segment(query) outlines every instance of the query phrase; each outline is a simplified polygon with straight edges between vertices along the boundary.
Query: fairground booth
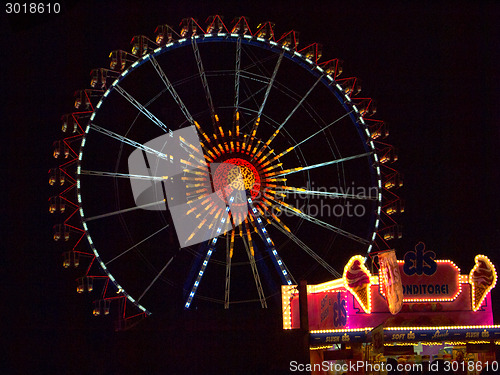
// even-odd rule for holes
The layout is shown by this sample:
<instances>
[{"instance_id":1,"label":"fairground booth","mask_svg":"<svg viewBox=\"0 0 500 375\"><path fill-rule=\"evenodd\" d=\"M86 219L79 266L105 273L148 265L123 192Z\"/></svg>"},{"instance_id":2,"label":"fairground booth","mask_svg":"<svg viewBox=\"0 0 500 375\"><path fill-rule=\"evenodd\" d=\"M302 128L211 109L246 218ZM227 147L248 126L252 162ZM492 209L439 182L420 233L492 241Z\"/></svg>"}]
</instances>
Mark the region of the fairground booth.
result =
<instances>
[{"instance_id":1,"label":"fairground booth","mask_svg":"<svg viewBox=\"0 0 500 375\"><path fill-rule=\"evenodd\" d=\"M394 251L378 254L378 273L372 275L365 265L365 259L361 256L353 256L345 266L342 278L316 285L282 286L283 329L307 329L309 336L310 367L293 364L297 369L308 370L315 374L341 374L348 373L383 374L387 372L387 364L399 364L406 367L407 371L426 369L437 362L462 374L478 374L487 367L491 371L500 373L495 357L495 347L500 344L500 326L494 325L490 292L496 283L497 277L495 267L485 255L476 255L474 267L465 275L452 260L438 260L434 252L426 250L424 243L419 243L413 251L407 252L402 260L397 260ZM410 367L414 364L420 364L427 367ZM358 367L348 366L353 363L358 363Z\"/></svg>"}]
</instances>

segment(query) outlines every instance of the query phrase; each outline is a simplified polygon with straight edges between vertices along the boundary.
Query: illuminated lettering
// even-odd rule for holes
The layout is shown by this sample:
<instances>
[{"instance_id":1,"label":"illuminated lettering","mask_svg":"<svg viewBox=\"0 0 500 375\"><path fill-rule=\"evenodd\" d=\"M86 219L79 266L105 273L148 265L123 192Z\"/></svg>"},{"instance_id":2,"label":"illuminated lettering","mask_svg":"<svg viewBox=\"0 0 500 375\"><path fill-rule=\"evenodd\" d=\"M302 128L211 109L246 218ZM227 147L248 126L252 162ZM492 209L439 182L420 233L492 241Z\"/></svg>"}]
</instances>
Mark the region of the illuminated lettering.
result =
<instances>
[{"instance_id":1,"label":"illuminated lettering","mask_svg":"<svg viewBox=\"0 0 500 375\"><path fill-rule=\"evenodd\" d=\"M403 293L406 295L444 295L448 294L449 288L449 284L437 284L433 285L423 284L410 284L408 285L403 285Z\"/></svg>"}]
</instances>

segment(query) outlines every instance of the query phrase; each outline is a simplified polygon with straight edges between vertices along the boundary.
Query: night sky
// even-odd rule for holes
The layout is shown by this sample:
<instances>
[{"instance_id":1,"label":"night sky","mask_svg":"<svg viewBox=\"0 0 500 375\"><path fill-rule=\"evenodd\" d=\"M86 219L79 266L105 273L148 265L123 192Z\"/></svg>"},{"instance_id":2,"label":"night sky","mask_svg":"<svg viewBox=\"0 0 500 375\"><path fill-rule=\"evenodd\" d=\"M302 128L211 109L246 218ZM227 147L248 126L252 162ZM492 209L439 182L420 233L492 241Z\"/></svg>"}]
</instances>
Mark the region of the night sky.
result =
<instances>
[{"instance_id":1,"label":"night sky","mask_svg":"<svg viewBox=\"0 0 500 375\"><path fill-rule=\"evenodd\" d=\"M80 2L63 2L63 13L47 17L1 16L2 118L1 134L2 218L1 264L3 308L1 333L7 353L7 374L84 374L259 373L280 373L299 351L300 336L282 333L279 306L268 310L202 313L179 311L166 316L153 316L130 332L113 333L112 319L98 319L91 316L91 298L76 294L71 273L61 267L61 255L51 238L52 221L46 204L51 192L47 183L47 170L55 165L52 156L52 142L60 136L60 115L71 111L73 91L88 87L90 69L108 64L109 51L120 48L128 51L132 35L151 35L158 24L176 25L183 17L194 17L203 22L210 14L223 14L227 23L235 16L248 16L252 26L262 21L273 20L279 35L291 29L301 31L301 40L324 44L324 59L338 57L345 61L344 70L362 79L363 95L375 98L378 104L377 119L384 119L390 126L390 141L399 151L398 170L405 176L404 187L398 192L406 202L406 211L400 222L404 225L404 237L396 250L400 256L422 241L442 259L453 259L465 274L473 267L475 253L483 253L500 267L500 233L498 188L500 181L500 74L497 66L500 56L499 5L492 1L474 5L461 2L425 2L397 4L378 2L260 2L244 3L152 1L146 4L137 1ZM493 298L498 324L500 317L500 295L493 289Z\"/></svg>"}]
</instances>

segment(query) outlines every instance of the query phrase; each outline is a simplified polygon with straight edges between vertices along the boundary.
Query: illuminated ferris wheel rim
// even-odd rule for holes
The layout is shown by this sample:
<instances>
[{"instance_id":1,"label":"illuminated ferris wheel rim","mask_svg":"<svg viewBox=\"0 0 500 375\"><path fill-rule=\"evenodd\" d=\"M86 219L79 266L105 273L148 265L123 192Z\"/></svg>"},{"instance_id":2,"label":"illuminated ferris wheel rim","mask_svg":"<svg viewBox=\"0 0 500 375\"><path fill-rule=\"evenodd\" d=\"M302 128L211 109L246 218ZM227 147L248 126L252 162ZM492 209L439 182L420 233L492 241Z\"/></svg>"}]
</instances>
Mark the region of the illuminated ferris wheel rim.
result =
<instances>
[{"instance_id":1,"label":"illuminated ferris wheel rim","mask_svg":"<svg viewBox=\"0 0 500 375\"><path fill-rule=\"evenodd\" d=\"M283 53L283 56L305 68L331 91L342 105L360 134L362 140L370 139L370 133L360 112L349 96L335 80L332 76L310 59L288 47L274 41L254 36L229 33L195 35L189 38L182 38L160 47L140 58L118 76L111 85L104 93L91 116L82 139L81 148L79 153L77 171L77 199L80 206L79 211L86 236L94 254L101 267L118 290L132 303L147 315L152 313L126 292L114 277L101 259L100 255L95 246L86 224L82 204L80 185L81 165L86 138L91 128L91 124L95 117L97 112L107 97L125 77L143 64L165 53L178 48L189 46L193 43L213 43L218 42L235 43L239 41L245 44L262 48L275 53ZM382 188L382 178L380 168L377 164L379 160L373 140L364 143L365 149L370 152L374 162L372 169L375 173L378 188ZM377 218L373 229L372 237L366 253L370 253L379 227L379 219ZM382 195L377 196L377 217L380 215L382 204Z\"/></svg>"},{"instance_id":2,"label":"illuminated ferris wheel rim","mask_svg":"<svg viewBox=\"0 0 500 375\"><path fill-rule=\"evenodd\" d=\"M98 103L93 109L90 119L82 135L82 139L77 161L76 184L77 197L80 215L85 233L96 259L105 273L121 294L146 314L151 314L148 310L126 292L115 279L101 259L88 230L82 206L82 200L80 182L84 146L93 121L100 107L111 92L115 90L120 82L130 73L148 61L152 62L163 53L182 47L197 44L214 42L225 43L238 43L259 47L277 54L281 53L285 57L303 68L315 77L332 92L344 109L346 113L342 118L348 115L359 133L363 146L367 152L366 156L370 160L369 165L372 185L378 185L379 193L375 200L376 204L374 215L374 222L371 241L367 241L368 249L366 253L370 253L379 229L382 204L382 175L379 164L380 160L370 132L362 114L346 90L342 88L332 75L328 73L314 61L294 49L290 48L283 44L270 39L245 34L246 30L243 34L233 33L207 33L179 39L168 43L140 57L119 75L102 95ZM250 113L255 112L253 109L239 106ZM269 82L269 77L262 76L264 83ZM241 71L241 75L253 73ZM268 118L272 124L274 119ZM263 118L267 115L263 113ZM217 108L225 108L221 106Z\"/></svg>"}]
</instances>

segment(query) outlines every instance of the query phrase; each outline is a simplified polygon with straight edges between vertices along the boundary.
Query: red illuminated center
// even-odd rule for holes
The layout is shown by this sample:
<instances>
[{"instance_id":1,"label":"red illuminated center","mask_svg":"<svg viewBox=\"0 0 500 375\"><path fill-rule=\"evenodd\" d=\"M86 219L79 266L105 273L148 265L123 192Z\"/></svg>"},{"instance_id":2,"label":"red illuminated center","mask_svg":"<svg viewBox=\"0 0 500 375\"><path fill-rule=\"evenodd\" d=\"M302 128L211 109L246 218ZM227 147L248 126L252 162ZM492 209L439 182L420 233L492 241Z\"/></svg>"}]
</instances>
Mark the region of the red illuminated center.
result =
<instances>
[{"instance_id":1,"label":"red illuminated center","mask_svg":"<svg viewBox=\"0 0 500 375\"><path fill-rule=\"evenodd\" d=\"M219 165L214 175L213 180L214 188L218 195L221 196L224 189L238 190L242 191L245 190L250 192L252 199L258 196L261 184L260 177L255 167L249 162L240 158L232 158L225 161L223 164Z\"/></svg>"}]
</instances>

